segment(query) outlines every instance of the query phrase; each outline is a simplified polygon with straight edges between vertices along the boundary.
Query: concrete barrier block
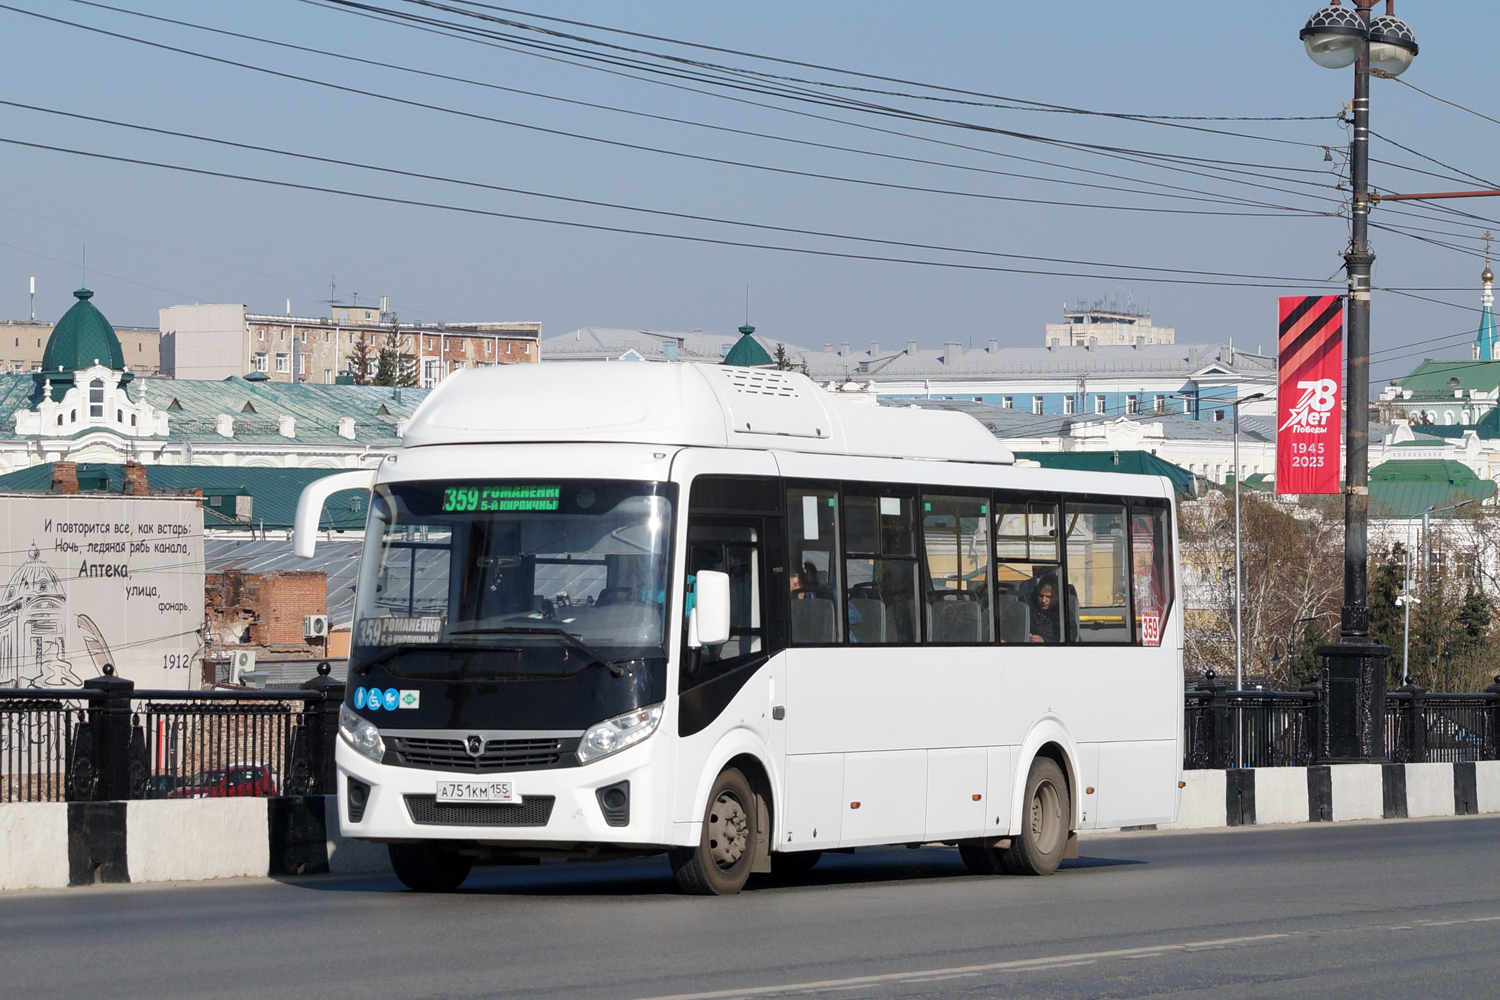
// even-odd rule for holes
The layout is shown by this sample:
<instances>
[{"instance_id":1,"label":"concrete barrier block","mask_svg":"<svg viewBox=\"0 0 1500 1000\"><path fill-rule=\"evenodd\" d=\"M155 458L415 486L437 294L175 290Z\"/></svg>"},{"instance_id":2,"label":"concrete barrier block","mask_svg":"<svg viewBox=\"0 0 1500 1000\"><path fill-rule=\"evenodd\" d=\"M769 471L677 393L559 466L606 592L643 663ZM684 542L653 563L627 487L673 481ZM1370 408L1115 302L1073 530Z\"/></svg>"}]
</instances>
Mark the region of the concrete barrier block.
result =
<instances>
[{"instance_id":1,"label":"concrete barrier block","mask_svg":"<svg viewBox=\"0 0 1500 1000\"><path fill-rule=\"evenodd\" d=\"M1479 761L1474 764L1475 772L1478 809L1479 813L1500 813L1500 761Z\"/></svg>"},{"instance_id":2,"label":"concrete barrier block","mask_svg":"<svg viewBox=\"0 0 1500 1000\"><path fill-rule=\"evenodd\" d=\"M127 855L130 878L133 882L187 880L268 875L270 861L267 800L249 797L203 798L199 799L134 801L127 804Z\"/></svg>"},{"instance_id":3,"label":"concrete barrier block","mask_svg":"<svg viewBox=\"0 0 1500 1000\"><path fill-rule=\"evenodd\" d=\"M1309 804L1307 780L1307 769L1303 767L1267 767L1255 769L1256 824L1260 825L1286 823L1304 823L1309 821Z\"/></svg>"},{"instance_id":4,"label":"concrete barrier block","mask_svg":"<svg viewBox=\"0 0 1500 1000\"><path fill-rule=\"evenodd\" d=\"M1377 765L1351 764L1330 766L1332 809L1332 820L1337 821L1383 818L1383 783L1381 767Z\"/></svg>"},{"instance_id":5,"label":"concrete barrier block","mask_svg":"<svg viewBox=\"0 0 1500 1000\"><path fill-rule=\"evenodd\" d=\"M392 873L387 846L344 837L339 826L338 804L337 796L325 796L325 821L328 839L327 850L328 868L331 873Z\"/></svg>"},{"instance_id":6,"label":"concrete barrier block","mask_svg":"<svg viewBox=\"0 0 1500 1000\"><path fill-rule=\"evenodd\" d=\"M0 806L0 889L44 888L68 886L69 880L68 827L67 803L10 803Z\"/></svg>"},{"instance_id":7,"label":"concrete barrier block","mask_svg":"<svg viewBox=\"0 0 1500 1000\"><path fill-rule=\"evenodd\" d=\"M1226 776L1224 770L1184 770L1181 776L1186 785L1181 791L1181 804L1178 821L1165 828L1172 829L1200 829L1226 826Z\"/></svg>"},{"instance_id":8,"label":"concrete barrier block","mask_svg":"<svg viewBox=\"0 0 1500 1000\"><path fill-rule=\"evenodd\" d=\"M1407 813L1408 817L1449 816L1455 815L1454 775L1452 763L1410 763L1405 765Z\"/></svg>"}]
</instances>

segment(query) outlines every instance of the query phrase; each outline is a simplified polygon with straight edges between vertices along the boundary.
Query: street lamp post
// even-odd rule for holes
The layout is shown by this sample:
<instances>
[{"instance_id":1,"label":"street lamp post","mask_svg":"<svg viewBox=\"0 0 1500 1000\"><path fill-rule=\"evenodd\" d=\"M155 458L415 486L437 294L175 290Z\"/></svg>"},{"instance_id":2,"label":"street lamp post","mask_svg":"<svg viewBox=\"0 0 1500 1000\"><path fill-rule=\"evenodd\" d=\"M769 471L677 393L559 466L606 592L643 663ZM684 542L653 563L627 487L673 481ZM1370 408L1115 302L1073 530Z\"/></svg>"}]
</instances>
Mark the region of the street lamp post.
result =
<instances>
[{"instance_id":1,"label":"street lamp post","mask_svg":"<svg viewBox=\"0 0 1500 1000\"><path fill-rule=\"evenodd\" d=\"M1411 30L1392 14L1390 0L1385 15L1371 19L1371 9L1378 0L1354 0L1353 10L1335 0L1313 14L1299 34L1311 59L1320 66L1337 70L1354 65L1353 133L1350 142L1351 236L1345 256L1347 281L1347 334L1344 594L1339 640L1317 650L1324 658L1323 745L1320 756L1327 762L1384 759L1385 660L1391 650L1370 638L1367 599L1368 436L1370 281L1374 256L1368 242L1368 218L1371 202L1368 180L1369 144L1369 81L1372 68L1385 77L1400 75L1418 52Z\"/></svg>"}]
</instances>

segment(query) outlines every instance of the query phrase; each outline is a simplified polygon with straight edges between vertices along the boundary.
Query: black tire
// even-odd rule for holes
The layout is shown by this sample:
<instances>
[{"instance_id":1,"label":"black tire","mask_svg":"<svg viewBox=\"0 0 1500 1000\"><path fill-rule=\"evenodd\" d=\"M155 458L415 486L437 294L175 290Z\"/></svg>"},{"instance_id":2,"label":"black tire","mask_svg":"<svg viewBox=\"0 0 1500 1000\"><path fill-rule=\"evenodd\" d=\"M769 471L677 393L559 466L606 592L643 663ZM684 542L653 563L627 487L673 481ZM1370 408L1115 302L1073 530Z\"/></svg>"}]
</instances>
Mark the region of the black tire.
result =
<instances>
[{"instance_id":1,"label":"black tire","mask_svg":"<svg viewBox=\"0 0 1500 1000\"><path fill-rule=\"evenodd\" d=\"M783 852L771 854L771 866L773 876L785 878L806 875L817 865L822 856L822 851L813 850L809 851Z\"/></svg>"},{"instance_id":2,"label":"black tire","mask_svg":"<svg viewBox=\"0 0 1500 1000\"><path fill-rule=\"evenodd\" d=\"M1011 846L1000 854L1000 865L1006 873L1017 875L1049 875L1057 870L1067 847L1072 821L1072 808L1069 788L1062 770L1054 760L1039 756L1033 761L1027 779L1023 804L1021 829L1012 833Z\"/></svg>"},{"instance_id":3,"label":"black tire","mask_svg":"<svg viewBox=\"0 0 1500 1000\"><path fill-rule=\"evenodd\" d=\"M685 893L704 895L736 894L745 885L754 862L758 839L757 818L759 811L755 795L749 783L738 769L730 768L720 773L709 793L699 844L694 848L682 848L669 851L669 860L679 889Z\"/></svg>"},{"instance_id":4,"label":"black tire","mask_svg":"<svg viewBox=\"0 0 1500 1000\"><path fill-rule=\"evenodd\" d=\"M388 846L391 863L398 878L409 889L420 892L449 892L458 888L467 877L473 867L473 859L454 851L425 842L414 844L392 844Z\"/></svg>"}]
</instances>

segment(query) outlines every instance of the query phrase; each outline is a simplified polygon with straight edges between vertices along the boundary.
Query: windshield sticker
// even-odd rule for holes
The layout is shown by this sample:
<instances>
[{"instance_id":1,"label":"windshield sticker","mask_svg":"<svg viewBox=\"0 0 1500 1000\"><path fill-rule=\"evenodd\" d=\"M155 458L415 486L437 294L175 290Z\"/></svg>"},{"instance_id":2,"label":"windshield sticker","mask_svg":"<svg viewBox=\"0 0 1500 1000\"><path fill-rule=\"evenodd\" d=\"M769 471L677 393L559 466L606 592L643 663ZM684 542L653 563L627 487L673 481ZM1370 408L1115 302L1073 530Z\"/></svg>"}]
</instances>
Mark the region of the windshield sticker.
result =
<instances>
[{"instance_id":1,"label":"windshield sticker","mask_svg":"<svg viewBox=\"0 0 1500 1000\"><path fill-rule=\"evenodd\" d=\"M399 696L397 689L392 688L390 689L385 689L382 696L384 709L390 711L396 710L398 706Z\"/></svg>"},{"instance_id":2,"label":"windshield sticker","mask_svg":"<svg viewBox=\"0 0 1500 1000\"><path fill-rule=\"evenodd\" d=\"M420 692L415 690L401 690L399 696L399 708L404 709L416 709L420 707Z\"/></svg>"},{"instance_id":3,"label":"windshield sticker","mask_svg":"<svg viewBox=\"0 0 1500 1000\"><path fill-rule=\"evenodd\" d=\"M372 688L368 693L365 708L370 711L377 711L381 708L382 694L382 690L379 688Z\"/></svg>"},{"instance_id":4,"label":"windshield sticker","mask_svg":"<svg viewBox=\"0 0 1500 1000\"><path fill-rule=\"evenodd\" d=\"M362 687L358 687L354 694L354 705L356 709L363 709L366 705L367 691Z\"/></svg>"},{"instance_id":5,"label":"windshield sticker","mask_svg":"<svg viewBox=\"0 0 1500 1000\"><path fill-rule=\"evenodd\" d=\"M359 623L359 642L364 645L388 645L422 643L437 643L442 629L443 619L437 616L412 618L383 616L383 617L361 619Z\"/></svg>"}]
</instances>

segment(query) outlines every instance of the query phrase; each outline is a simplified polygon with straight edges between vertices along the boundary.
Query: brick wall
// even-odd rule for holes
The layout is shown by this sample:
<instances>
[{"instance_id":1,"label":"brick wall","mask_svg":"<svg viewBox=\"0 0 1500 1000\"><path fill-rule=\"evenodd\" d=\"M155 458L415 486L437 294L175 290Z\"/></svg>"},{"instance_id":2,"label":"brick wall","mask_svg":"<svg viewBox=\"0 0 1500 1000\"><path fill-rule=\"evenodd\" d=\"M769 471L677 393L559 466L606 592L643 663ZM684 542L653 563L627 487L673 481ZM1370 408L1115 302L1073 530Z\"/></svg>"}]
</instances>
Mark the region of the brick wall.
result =
<instances>
[{"instance_id":1,"label":"brick wall","mask_svg":"<svg viewBox=\"0 0 1500 1000\"><path fill-rule=\"evenodd\" d=\"M77 474L77 463L69 461L59 461L52 463L52 479L51 492L62 494L77 494L79 490Z\"/></svg>"},{"instance_id":2,"label":"brick wall","mask_svg":"<svg viewBox=\"0 0 1500 1000\"><path fill-rule=\"evenodd\" d=\"M303 635L304 616L326 614L326 576L323 572L300 571L281 571L259 574L248 574L232 569L206 575L206 607L209 631L236 632L248 628L249 644L267 649L277 647L305 650L310 648Z\"/></svg>"}]
</instances>

